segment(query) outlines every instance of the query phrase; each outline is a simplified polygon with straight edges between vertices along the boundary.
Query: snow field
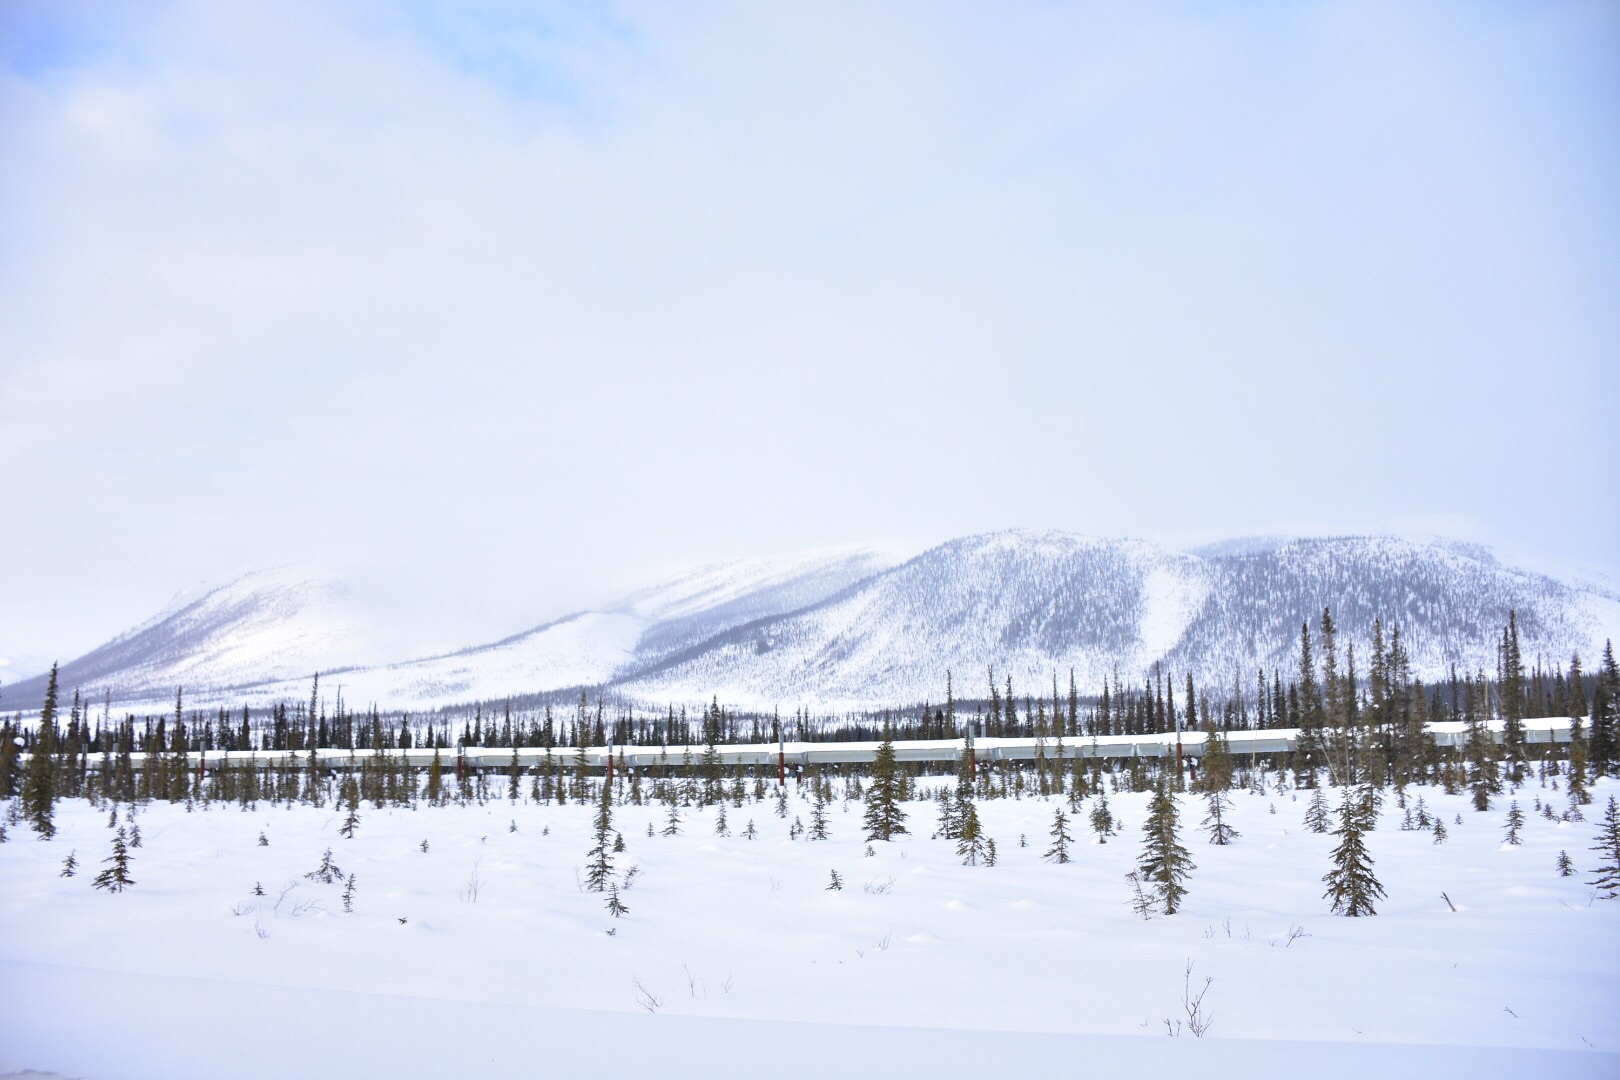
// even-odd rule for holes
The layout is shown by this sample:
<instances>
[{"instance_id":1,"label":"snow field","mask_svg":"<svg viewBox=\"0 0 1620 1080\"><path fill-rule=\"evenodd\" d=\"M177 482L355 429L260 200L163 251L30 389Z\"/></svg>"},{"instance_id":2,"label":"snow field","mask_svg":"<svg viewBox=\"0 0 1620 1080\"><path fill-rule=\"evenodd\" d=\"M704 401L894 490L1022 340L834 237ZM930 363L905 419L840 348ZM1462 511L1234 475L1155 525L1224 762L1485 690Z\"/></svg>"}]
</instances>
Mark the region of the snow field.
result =
<instances>
[{"instance_id":1,"label":"snow field","mask_svg":"<svg viewBox=\"0 0 1620 1080\"><path fill-rule=\"evenodd\" d=\"M548 1064L595 1060L587 1035L623 1053L628 1031L649 1068L679 1076L671 1062L718 1039L768 1054L782 1040L888 1055L952 1076L1011 1060L1054 1076L1083 1053L1100 1062L1198 1061L1224 1075L1331 1053L1343 1066L1447 1075L1620 1075L1620 901L1592 900L1593 839L1602 805L1620 784L1603 781L1583 823L1550 823L1532 810L1538 794L1563 809L1564 795L1532 784L1513 796L1528 816L1519 848L1501 843L1508 799L1479 815L1459 796L1414 789L1448 823L1448 842L1402 829L1392 793L1368 845L1388 896L1373 919L1334 918L1321 897L1334 839L1302 828L1306 796L1233 792L1236 843L1214 848L1198 830L1203 798L1181 795L1182 838L1196 863L1184 912L1143 921L1130 912L1124 875L1136 862L1146 795L1109 794L1121 833L1100 846L1079 814L1072 864L1043 862L1056 800L980 801L979 812L1001 858L996 868L959 866L952 842L932 839L934 804L907 803L912 836L864 854L859 803L831 804L831 841L788 840L790 822L811 817L809 802L794 796L784 821L770 802L726 807L733 836L714 836L715 809L682 808L683 835L662 837L663 805L614 808L628 850L614 857L631 913L614 921L599 896L580 889L594 806L508 805L362 811L358 835L343 840L339 809L150 806L137 812L144 846L132 852L135 888L114 897L89 887L111 845L106 813L77 800L59 805L57 840L42 844L21 824L0 849L0 1068L81 1069L92 1075L250 1075L208 1064L237 1037L251 1055L283 1053L269 1035L326 1046L334 1065L359 1047L320 1033L326 1008L357 1019L349 1030L392 1032L405 1075L440 1075L428 1066L471 1044L497 1064L533 1036L553 1049L529 1051ZM1165 1018L1186 1020L1181 1001L1188 961L1194 990L1213 977L1204 1005L1215 1021L1206 1039L1165 1039ZM355 912L344 914L340 886L307 881L326 847L356 882ZM1581 873L1560 879L1553 864L1566 849ZM76 878L58 876L69 849L82 863ZM90 1015L106 1007L124 1018L109 1029ZM408 1048L425 1029L446 1049ZM825 889L835 868L845 889ZM761 835L741 838L750 817Z\"/></svg>"}]
</instances>

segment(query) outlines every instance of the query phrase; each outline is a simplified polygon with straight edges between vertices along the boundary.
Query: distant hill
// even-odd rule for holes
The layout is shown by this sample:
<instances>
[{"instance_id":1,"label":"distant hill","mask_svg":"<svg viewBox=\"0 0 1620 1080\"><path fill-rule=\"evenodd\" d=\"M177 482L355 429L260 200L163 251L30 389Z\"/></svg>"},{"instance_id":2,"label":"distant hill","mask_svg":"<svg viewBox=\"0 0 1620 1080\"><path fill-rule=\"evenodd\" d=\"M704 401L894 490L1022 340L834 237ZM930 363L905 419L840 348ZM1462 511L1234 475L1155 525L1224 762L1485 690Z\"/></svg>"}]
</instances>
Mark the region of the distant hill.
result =
<instances>
[{"instance_id":1,"label":"distant hill","mask_svg":"<svg viewBox=\"0 0 1620 1080\"><path fill-rule=\"evenodd\" d=\"M1186 553L1135 540L1111 540L1048 532L1009 531L948 541L907 559L866 547L709 566L637 592L600 610L575 613L489 645L391 664L365 664L364 620L341 583L255 573L170 610L60 669L64 694L77 688L92 700L163 702L182 684L190 701L258 702L307 696L310 674L321 671L323 689L358 705L415 708L582 687L607 687L652 706L720 700L748 707L862 708L942 699L946 669L953 671L959 696L982 696L988 666L1023 691L1049 690L1054 673L1066 688L1071 668L1086 694L1114 674L1135 683L1157 663L1205 682L1251 687L1257 670L1295 665L1300 624L1332 608L1344 641L1365 654L1375 617L1400 625L1417 673L1431 681L1457 669L1495 671L1495 641L1511 610L1517 611L1528 663L1566 664L1573 651L1595 660L1607 638L1620 636L1620 596L1606 586L1506 566L1478 545L1384 537L1240 539ZM8 708L36 705L45 683L41 677L4 688Z\"/></svg>"}]
</instances>

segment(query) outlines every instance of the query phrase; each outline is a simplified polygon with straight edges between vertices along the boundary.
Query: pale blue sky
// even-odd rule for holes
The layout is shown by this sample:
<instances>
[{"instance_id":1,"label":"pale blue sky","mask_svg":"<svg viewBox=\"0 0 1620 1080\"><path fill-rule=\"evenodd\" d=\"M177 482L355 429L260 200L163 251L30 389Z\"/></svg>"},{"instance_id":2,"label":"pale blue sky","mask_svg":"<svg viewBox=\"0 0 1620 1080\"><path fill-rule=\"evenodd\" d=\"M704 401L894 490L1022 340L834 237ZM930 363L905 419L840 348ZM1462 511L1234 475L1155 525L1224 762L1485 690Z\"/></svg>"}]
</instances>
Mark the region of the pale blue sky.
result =
<instances>
[{"instance_id":1,"label":"pale blue sky","mask_svg":"<svg viewBox=\"0 0 1620 1080\"><path fill-rule=\"evenodd\" d=\"M75 655L149 614L179 588L264 565L313 559L394 587L433 641L489 639L606 596L672 564L862 541L925 541L1016 525L1152 537L1319 528L1358 530L1438 515L1479 536L1614 565L1620 345L1620 9L1611 3L1202 5L281 3L5 4L0 17L0 507L0 658Z\"/></svg>"}]
</instances>

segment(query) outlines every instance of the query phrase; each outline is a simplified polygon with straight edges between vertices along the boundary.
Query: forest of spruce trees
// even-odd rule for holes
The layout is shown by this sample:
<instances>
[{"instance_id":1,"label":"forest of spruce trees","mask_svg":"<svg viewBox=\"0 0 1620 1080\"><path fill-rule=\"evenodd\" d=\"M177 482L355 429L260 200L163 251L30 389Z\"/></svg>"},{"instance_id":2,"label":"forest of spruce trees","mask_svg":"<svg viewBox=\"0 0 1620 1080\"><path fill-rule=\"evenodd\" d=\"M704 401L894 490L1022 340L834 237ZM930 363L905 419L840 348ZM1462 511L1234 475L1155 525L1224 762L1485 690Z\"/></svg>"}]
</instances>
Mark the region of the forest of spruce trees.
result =
<instances>
[{"instance_id":1,"label":"forest of spruce trees","mask_svg":"<svg viewBox=\"0 0 1620 1080\"><path fill-rule=\"evenodd\" d=\"M37 727L9 719L0 729L0 793L10 800L7 824L50 839L56 800L77 797L116 813L124 805L139 846L133 808L157 800L204 810L216 804L305 804L347 808L342 834L352 837L364 808L519 801L598 806L588 887L609 894L609 909L624 909L611 872L612 852L625 842L610 825L615 805L663 804L669 809L665 832L680 831L681 807L719 807L717 830L729 830L724 808L758 804L786 818L789 796L773 770L723 764L717 746L782 737L810 740L882 739L873 762L814 767L793 777L795 793L811 802L811 825L795 819L790 837L825 838L828 803L864 800L866 839L885 842L908 832L905 804L925 796L938 802L936 838L955 843L964 864L996 864L996 842L982 832L975 802L989 799L1058 798L1049 859L1067 862L1071 820L1083 818L1104 844L1115 833L1108 792L1152 792L1140 866L1129 877L1139 912L1175 912L1194 864L1184 844L1178 797L1189 792L1206 800L1202 827L1212 844L1231 844L1239 834L1225 821L1229 790L1310 789L1304 825L1339 837L1326 895L1338 914L1372 914L1381 892L1364 845L1387 791L1393 788L1406 828L1429 829L1443 843L1446 823L1405 796L1413 784L1469 793L1475 810L1485 812L1531 779L1563 787L1566 809L1536 799L1544 816L1582 821L1591 781L1617 772L1616 722L1620 717L1620 673L1610 646L1595 673L1585 674L1578 656L1564 670L1524 672L1516 619L1503 628L1496 672L1455 676L1442 686L1427 687L1409 675L1398 630L1376 628L1363 675L1353 643L1340 643L1330 610L1316 626L1302 626L1297 670L1258 674L1253 693L1220 692L1156 672L1139 687L1114 681L1086 699L1070 679L1066 694L1020 695L991 671L985 698L959 702L949 673L943 706L835 720L741 716L714 702L694 721L672 707L652 716L580 695L571 715L559 719L550 708L412 717L322 709L317 675L309 702L253 713L187 714L179 692L171 716L95 720L77 692L61 723L54 673ZM1198 758L1078 756L1071 751L1091 737L1181 730L1204 732ZM546 754L537 765L469 766L455 748L589 747L620 746L618 764L589 770L568 753ZM312 750L370 749L347 769L286 755L262 767L198 768L187 754L215 750ZM1295 727L1294 750L1280 753L1234 755L1223 736L1234 730ZM896 761L895 739L963 739L964 749L956 765ZM1032 761L982 760L971 750L974 737L1018 736L1037 740ZM1522 722L1552 713L1571 717L1569 742L1527 742ZM1431 721L1460 721L1470 734L1460 745L1439 746L1424 725ZM125 887L128 853L121 828L112 866L97 887ZM625 745L666 747L651 767L628 768L621 755ZM1607 860L1596 885L1613 893L1614 830L1612 821L1597 847ZM433 748L425 768L390 751ZM1327 789L1340 792L1336 811L1324 799Z\"/></svg>"}]
</instances>

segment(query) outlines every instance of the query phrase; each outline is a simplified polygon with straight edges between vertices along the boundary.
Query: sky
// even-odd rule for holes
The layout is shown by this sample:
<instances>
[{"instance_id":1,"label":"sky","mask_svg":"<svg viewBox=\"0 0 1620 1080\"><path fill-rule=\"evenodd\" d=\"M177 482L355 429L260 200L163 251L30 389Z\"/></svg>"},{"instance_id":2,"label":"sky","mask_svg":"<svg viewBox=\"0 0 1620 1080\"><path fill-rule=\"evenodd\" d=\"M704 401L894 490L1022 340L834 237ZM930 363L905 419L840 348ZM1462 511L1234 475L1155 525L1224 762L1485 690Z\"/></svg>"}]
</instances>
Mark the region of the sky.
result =
<instances>
[{"instance_id":1,"label":"sky","mask_svg":"<svg viewBox=\"0 0 1620 1080\"><path fill-rule=\"evenodd\" d=\"M1378 527L1430 520L1579 562L1616 563L1620 322L1620 8L1611 3L913 4L195 2L106 4L10 0L0 10L0 680L79 654L154 613L178 591L268 565L321 565L389 600L413 649L492 640L694 563L854 543L919 544L1012 526L1155 538Z\"/></svg>"}]
</instances>

